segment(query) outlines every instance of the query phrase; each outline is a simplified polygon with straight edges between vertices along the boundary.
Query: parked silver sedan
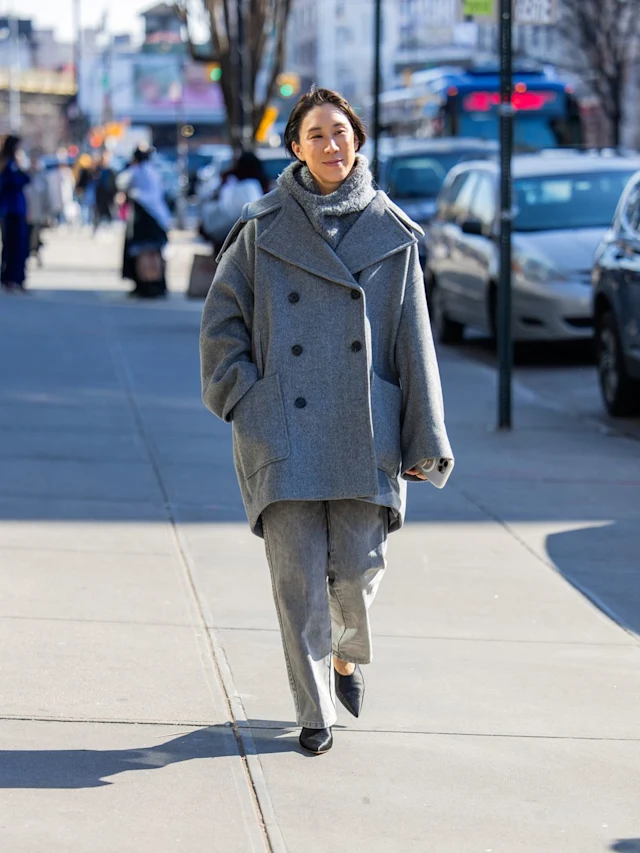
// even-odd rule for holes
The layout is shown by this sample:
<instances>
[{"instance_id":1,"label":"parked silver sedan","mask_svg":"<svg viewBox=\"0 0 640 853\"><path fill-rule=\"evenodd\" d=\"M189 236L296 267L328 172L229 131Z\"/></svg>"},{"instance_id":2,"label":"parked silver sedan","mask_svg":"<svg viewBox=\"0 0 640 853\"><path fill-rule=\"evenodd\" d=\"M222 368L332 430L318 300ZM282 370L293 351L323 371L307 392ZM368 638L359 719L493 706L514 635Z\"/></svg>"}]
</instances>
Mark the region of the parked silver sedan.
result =
<instances>
[{"instance_id":1,"label":"parked silver sedan","mask_svg":"<svg viewBox=\"0 0 640 853\"><path fill-rule=\"evenodd\" d=\"M587 153L549 153L522 155L513 158L513 199L512 325L514 341L556 341L592 338L593 326L590 280L593 255L613 216L620 194L631 175L638 169L638 159ZM499 165L494 161L477 161L452 168L438 198L436 215L427 233L428 255L425 267L425 281L437 338L442 342L459 342L467 326L495 336L499 269L498 220Z\"/></svg>"}]
</instances>

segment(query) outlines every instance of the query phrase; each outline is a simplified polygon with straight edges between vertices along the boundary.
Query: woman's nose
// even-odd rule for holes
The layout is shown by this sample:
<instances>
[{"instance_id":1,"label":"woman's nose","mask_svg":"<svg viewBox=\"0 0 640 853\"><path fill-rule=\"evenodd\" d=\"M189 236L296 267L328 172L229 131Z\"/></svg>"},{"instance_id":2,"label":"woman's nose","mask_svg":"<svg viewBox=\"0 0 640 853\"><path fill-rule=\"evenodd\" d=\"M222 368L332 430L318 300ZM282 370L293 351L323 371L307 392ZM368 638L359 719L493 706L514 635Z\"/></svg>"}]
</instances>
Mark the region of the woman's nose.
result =
<instances>
[{"instance_id":1,"label":"woman's nose","mask_svg":"<svg viewBox=\"0 0 640 853\"><path fill-rule=\"evenodd\" d=\"M325 151L330 152L339 150L339 147L336 142L334 138L332 137L329 141L325 149Z\"/></svg>"}]
</instances>

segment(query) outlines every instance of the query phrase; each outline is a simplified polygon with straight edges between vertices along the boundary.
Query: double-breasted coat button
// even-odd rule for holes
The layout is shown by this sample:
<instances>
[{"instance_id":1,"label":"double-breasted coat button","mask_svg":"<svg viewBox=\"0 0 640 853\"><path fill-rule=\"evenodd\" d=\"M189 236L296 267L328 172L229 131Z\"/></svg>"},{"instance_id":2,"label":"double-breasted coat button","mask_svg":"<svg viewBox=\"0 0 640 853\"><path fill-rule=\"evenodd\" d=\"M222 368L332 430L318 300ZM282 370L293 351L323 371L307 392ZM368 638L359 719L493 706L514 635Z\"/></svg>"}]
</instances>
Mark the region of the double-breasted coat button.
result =
<instances>
[{"instance_id":1,"label":"double-breasted coat button","mask_svg":"<svg viewBox=\"0 0 640 853\"><path fill-rule=\"evenodd\" d=\"M299 356L301 355L303 351L303 347L301 345L297 344L292 347L291 351L294 356Z\"/></svg>"},{"instance_id":2,"label":"double-breasted coat button","mask_svg":"<svg viewBox=\"0 0 640 853\"><path fill-rule=\"evenodd\" d=\"M361 351L362 347L362 346L361 342L356 340L351 344L351 348L352 352L356 353Z\"/></svg>"},{"instance_id":3,"label":"double-breasted coat button","mask_svg":"<svg viewBox=\"0 0 640 853\"><path fill-rule=\"evenodd\" d=\"M305 408L307 404L307 402L304 398L300 397L295 400L295 404L296 408L301 409Z\"/></svg>"},{"instance_id":4,"label":"double-breasted coat button","mask_svg":"<svg viewBox=\"0 0 640 853\"><path fill-rule=\"evenodd\" d=\"M290 303L295 304L299 302L300 298L300 297L299 293L294 291L295 292L291 292L288 296L288 299Z\"/></svg>"},{"instance_id":5,"label":"double-breasted coat button","mask_svg":"<svg viewBox=\"0 0 640 853\"><path fill-rule=\"evenodd\" d=\"M351 297L353 300L357 300L361 298L361 292L357 290L351 290Z\"/></svg>"}]
</instances>

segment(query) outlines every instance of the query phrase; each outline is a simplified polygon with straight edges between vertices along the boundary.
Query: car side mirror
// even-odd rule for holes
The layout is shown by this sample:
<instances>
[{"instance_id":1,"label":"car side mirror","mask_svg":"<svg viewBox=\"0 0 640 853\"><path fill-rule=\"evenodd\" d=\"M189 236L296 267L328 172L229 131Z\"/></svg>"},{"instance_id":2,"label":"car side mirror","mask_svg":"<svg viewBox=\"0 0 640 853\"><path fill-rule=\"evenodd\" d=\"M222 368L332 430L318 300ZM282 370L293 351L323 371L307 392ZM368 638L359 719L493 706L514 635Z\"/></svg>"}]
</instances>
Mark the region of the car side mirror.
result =
<instances>
[{"instance_id":1,"label":"car side mirror","mask_svg":"<svg viewBox=\"0 0 640 853\"><path fill-rule=\"evenodd\" d=\"M470 218L465 220L461 224L461 229L464 234L479 236L483 236L484 232L483 223L476 219Z\"/></svg>"}]
</instances>

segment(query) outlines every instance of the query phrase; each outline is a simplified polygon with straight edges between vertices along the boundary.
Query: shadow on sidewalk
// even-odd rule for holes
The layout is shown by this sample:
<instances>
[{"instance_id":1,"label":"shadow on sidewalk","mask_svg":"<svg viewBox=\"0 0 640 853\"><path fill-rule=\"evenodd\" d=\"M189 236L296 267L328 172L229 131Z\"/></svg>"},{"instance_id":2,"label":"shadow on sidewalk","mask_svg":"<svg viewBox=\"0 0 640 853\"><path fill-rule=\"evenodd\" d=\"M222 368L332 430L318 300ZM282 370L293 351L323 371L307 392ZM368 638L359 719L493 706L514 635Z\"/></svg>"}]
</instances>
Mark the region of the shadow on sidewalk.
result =
<instances>
[{"instance_id":1,"label":"shadow on sidewalk","mask_svg":"<svg viewBox=\"0 0 640 853\"><path fill-rule=\"evenodd\" d=\"M67 749L55 750L0 750L0 789L75 789L100 787L112 784L107 778L126 772L161 768L177 762L239 756L236 739L230 727L225 725L199 729L155 746L118 750ZM258 754L298 751L297 740L290 738L282 739L283 728L273 728L261 734L254 728L252 732L255 749Z\"/></svg>"},{"instance_id":2,"label":"shadow on sidewalk","mask_svg":"<svg viewBox=\"0 0 640 853\"><path fill-rule=\"evenodd\" d=\"M549 557L563 577L622 626L640 634L640 575L638 568L640 543L637 521L625 520L599 526L591 526L576 530L548 535L545 546Z\"/></svg>"},{"instance_id":3,"label":"shadow on sidewalk","mask_svg":"<svg viewBox=\"0 0 640 853\"><path fill-rule=\"evenodd\" d=\"M640 853L640 837L635 839L621 839L611 845L611 850L617 853Z\"/></svg>"}]
</instances>

